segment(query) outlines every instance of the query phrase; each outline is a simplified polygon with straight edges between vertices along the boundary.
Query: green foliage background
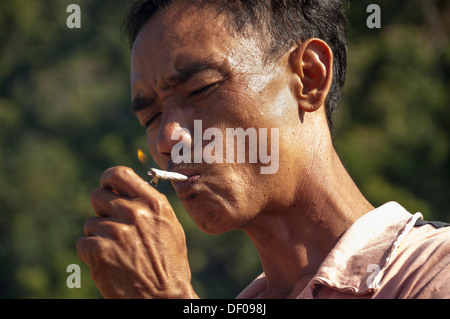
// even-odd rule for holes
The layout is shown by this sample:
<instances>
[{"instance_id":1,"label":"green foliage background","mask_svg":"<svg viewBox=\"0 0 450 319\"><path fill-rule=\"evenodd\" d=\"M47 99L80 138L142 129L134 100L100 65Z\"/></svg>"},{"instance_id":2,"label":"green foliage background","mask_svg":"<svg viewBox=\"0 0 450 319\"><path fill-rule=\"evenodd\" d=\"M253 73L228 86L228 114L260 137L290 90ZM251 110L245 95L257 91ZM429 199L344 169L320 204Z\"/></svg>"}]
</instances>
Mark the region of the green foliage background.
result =
<instances>
[{"instance_id":1,"label":"green foliage background","mask_svg":"<svg viewBox=\"0 0 450 319\"><path fill-rule=\"evenodd\" d=\"M129 51L120 35L120 25L127 6L126 1L82 0L8 0L0 3L0 298L101 298L89 275L89 270L77 257L74 244L82 232L83 222L93 214L89 201L89 193L98 186L98 178L106 168L116 165L129 165L144 177L145 171L136 158L136 148L146 149L145 134L129 110ZM349 37L350 41L347 82L339 110L335 116L335 144L350 173L372 204L379 205L390 200L398 201L412 212L422 211L427 219L450 221L450 211L447 201L449 195L449 136L450 120L449 97L450 45L449 41L450 5L446 0L381 1L350 1L347 12L350 23ZM261 269L255 249L243 233L238 232L217 236L203 234L192 223L168 186L162 183L161 189L170 199L186 231L194 286L201 297L212 298L234 297ZM69 3L79 4L82 12L82 29L66 28L66 8ZM366 28L366 7L373 2L381 6L381 29ZM80 289L66 287L67 266L74 263L81 265L82 285Z\"/></svg>"}]
</instances>

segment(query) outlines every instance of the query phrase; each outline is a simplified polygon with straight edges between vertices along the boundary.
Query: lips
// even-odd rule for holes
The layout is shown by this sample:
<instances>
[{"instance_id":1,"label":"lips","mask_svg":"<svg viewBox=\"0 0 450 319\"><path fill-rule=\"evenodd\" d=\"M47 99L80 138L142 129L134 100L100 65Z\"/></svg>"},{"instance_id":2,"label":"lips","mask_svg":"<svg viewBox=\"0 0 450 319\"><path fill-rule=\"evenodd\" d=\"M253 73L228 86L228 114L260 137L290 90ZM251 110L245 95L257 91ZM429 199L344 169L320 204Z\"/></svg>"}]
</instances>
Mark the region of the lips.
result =
<instances>
[{"instance_id":1,"label":"lips","mask_svg":"<svg viewBox=\"0 0 450 319\"><path fill-rule=\"evenodd\" d=\"M194 175L186 175L190 177L186 181L182 181L174 182L173 183L174 188L180 200L185 200L195 197L193 196L197 193L196 189L196 186L198 186L201 177L198 173Z\"/></svg>"},{"instance_id":2,"label":"lips","mask_svg":"<svg viewBox=\"0 0 450 319\"><path fill-rule=\"evenodd\" d=\"M200 175L198 174L194 174L192 175L188 175L188 179L185 181L179 181L175 183L175 187L181 189L187 188L192 186L197 183L200 179Z\"/></svg>"},{"instance_id":3,"label":"lips","mask_svg":"<svg viewBox=\"0 0 450 319\"><path fill-rule=\"evenodd\" d=\"M172 181L172 184L177 194L180 199L189 197L196 192L196 186L198 187L199 182L201 181L201 177L205 174L204 170L197 165L188 164L184 163L176 164L169 160L168 171L169 171L181 174L186 176L189 178L185 181Z\"/></svg>"},{"instance_id":4,"label":"lips","mask_svg":"<svg viewBox=\"0 0 450 319\"><path fill-rule=\"evenodd\" d=\"M189 178L185 181L173 182L174 186L178 187L186 187L198 181L201 175L198 168L190 167L188 167L184 165L170 165L170 162L169 165L168 170L172 172L177 173L184 175L188 177Z\"/></svg>"}]
</instances>

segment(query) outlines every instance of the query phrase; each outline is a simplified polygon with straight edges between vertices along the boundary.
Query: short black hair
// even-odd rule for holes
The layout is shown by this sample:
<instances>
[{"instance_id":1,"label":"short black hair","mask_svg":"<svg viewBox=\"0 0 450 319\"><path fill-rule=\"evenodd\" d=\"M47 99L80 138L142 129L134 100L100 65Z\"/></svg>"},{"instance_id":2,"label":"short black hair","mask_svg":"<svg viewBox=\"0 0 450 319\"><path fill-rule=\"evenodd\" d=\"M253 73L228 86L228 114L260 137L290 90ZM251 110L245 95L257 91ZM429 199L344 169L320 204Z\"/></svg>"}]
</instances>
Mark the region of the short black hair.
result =
<instances>
[{"instance_id":1,"label":"short black hair","mask_svg":"<svg viewBox=\"0 0 450 319\"><path fill-rule=\"evenodd\" d=\"M230 17L230 25L237 32L244 32L249 29L256 32L265 42L266 55L265 60L275 59L291 48L295 43L299 43L311 38L318 38L326 42L330 47L333 53L333 78L330 90L325 103L327 120L330 130L332 129L332 114L337 107L345 80L347 53L347 42L346 38L347 20L343 11L343 4L341 0L138 0L133 3L123 25L123 30L131 47L143 26L158 10L166 8L178 1L184 1L187 5L202 4L209 4L216 8L218 13L227 13Z\"/></svg>"}]
</instances>

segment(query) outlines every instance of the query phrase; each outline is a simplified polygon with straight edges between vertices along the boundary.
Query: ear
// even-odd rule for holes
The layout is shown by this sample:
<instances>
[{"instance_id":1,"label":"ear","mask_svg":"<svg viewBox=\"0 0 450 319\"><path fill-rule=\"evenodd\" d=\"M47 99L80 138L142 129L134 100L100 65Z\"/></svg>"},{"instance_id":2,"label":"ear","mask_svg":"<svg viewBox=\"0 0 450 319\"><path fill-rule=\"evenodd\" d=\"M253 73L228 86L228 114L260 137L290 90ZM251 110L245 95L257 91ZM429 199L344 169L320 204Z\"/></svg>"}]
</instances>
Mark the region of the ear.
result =
<instances>
[{"instance_id":1,"label":"ear","mask_svg":"<svg viewBox=\"0 0 450 319\"><path fill-rule=\"evenodd\" d=\"M295 76L294 92L298 101L299 107L306 112L311 112L315 111L324 105L327 96L332 82L332 75L333 55L329 46L323 40L312 38L300 44L296 49L291 52L290 59L290 64Z\"/></svg>"}]
</instances>

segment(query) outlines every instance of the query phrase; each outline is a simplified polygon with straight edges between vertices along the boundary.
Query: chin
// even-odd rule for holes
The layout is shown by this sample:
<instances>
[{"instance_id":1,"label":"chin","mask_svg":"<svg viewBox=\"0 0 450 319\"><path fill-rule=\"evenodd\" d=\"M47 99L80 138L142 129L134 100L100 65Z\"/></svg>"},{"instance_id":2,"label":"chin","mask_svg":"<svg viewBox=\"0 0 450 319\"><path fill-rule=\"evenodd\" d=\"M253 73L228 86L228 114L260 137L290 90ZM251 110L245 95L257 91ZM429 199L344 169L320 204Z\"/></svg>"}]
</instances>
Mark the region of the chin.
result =
<instances>
[{"instance_id":1,"label":"chin","mask_svg":"<svg viewBox=\"0 0 450 319\"><path fill-rule=\"evenodd\" d=\"M216 202L207 201L196 198L190 198L192 199L182 201L182 203L187 212L199 229L208 234L220 234L241 228L242 223L242 216L238 215L239 210L230 209L230 207Z\"/></svg>"},{"instance_id":2,"label":"chin","mask_svg":"<svg viewBox=\"0 0 450 319\"><path fill-rule=\"evenodd\" d=\"M209 174L204 173L190 183L181 184L177 184L175 190L181 202L185 209L199 229L208 234L220 234L241 228L245 224L258 212L258 198L253 196L254 191L249 184L240 182L247 179L234 175L226 174L221 171Z\"/></svg>"}]
</instances>

